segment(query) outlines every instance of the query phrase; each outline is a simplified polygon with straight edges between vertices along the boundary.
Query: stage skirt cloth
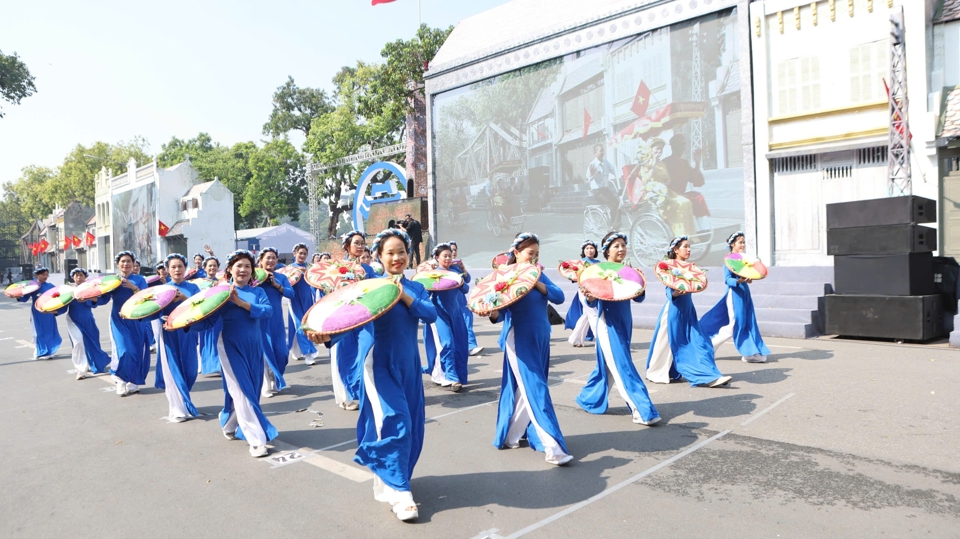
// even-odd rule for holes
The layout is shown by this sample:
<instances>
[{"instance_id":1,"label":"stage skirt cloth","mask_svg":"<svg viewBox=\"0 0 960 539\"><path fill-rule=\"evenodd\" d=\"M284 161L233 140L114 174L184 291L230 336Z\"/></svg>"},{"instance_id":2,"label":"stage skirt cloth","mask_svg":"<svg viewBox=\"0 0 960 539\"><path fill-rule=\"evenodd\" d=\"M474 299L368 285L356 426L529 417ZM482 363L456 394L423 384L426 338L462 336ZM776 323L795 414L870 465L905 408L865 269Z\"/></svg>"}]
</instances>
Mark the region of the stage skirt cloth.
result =
<instances>
[{"instance_id":1,"label":"stage skirt cloth","mask_svg":"<svg viewBox=\"0 0 960 539\"><path fill-rule=\"evenodd\" d=\"M314 290L307 282L302 278L292 287L294 294L290 301L290 317L288 325L288 333L287 342L289 349L289 357L291 361L306 357L313 359L317 358L317 349L301 331L301 322L306 312L315 302ZM295 263L291 265L305 270L305 266Z\"/></svg>"},{"instance_id":2,"label":"stage skirt cloth","mask_svg":"<svg viewBox=\"0 0 960 539\"><path fill-rule=\"evenodd\" d=\"M289 351L286 340L283 312L283 298L292 298L294 293L287 277L280 273L274 272L274 280L281 286L282 291L277 290L272 284L261 285L271 305L272 313L270 317L261 318L259 324L264 337L264 355L266 363L264 393L273 390L278 391L288 387L283 377L288 361Z\"/></svg>"},{"instance_id":3,"label":"stage skirt cloth","mask_svg":"<svg viewBox=\"0 0 960 539\"><path fill-rule=\"evenodd\" d=\"M34 339L36 358L52 356L57 353L62 343L56 320L56 314L52 313L48 314L36 309L35 302L38 297L49 290L56 287L45 281L36 292L16 298L18 302L30 302L31 328Z\"/></svg>"},{"instance_id":4,"label":"stage skirt cloth","mask_svg":"<svg viewBox=\"0 0 960 539\"><path fill-rule=\"evenodd\" d=\"M700 325L706 335L710 337L715 350L724 342L732 338L737 350L746 362L765 362L770 352L762 339L757 322L749 286L746 282L738 282L738 277L725 267L724 272L724 281L727 286L726 292L719 302L700 319Z\"/></svg>"},{"instance_id":5,"label":"stage skirt cloth","mask_svg":"<svg viewBox=\"0 0 960 539\"><path fill-rule=\"evenodd\" d=\"M100 333L92 313L92 309L95 304L92 300L83 302L74 300L68 305L66 321L69 335L73 346L72 361L78 373L103 373L108 370L110 363L110 357L102 349L100 342Z\"/></svg>"},{"instance_id":6,"label":"stage skirt cloth","mask_svg":"<svg viewBox=\"0 0 960 539\"><path fill-rule=\"evenodd\" d=\"M671 288L664 288L667 300L661 311L653 334L647 360L647 379L656 383L666 383L679 379L681 375L693 386L704 386L722 376L715 363L713 346L700 327L694 305L690 293L673 298Z\"/></svg>"},{"instance_id":7,"label":"stage skirt cloth","mask_svg":"<svg viewBox=\"0 0 960 539\"><path fill-rule=\"evenodd\" d=\"M136 293L125 287L121 286L108 294L101 296L98 305L112 302L110 318L111 352L111 368L115 379L136 386L144 385L149 371L151 358L147 336L149 325L139 320L126 320L119 315L122 305ZM141 290L146 289L147 285L143 277L136 275L131 275L126 279Z\"/></svg>"},{"instance_id":8,"label":"stage skirt cloth","mask_svg":"<svg viewBox=\"0 0 960 539\"><path fill-rule=\"evenodd\" d=\"M539 280L546 285L547 296L536 290L530 291L523 299L499 312L503 324L499 344L504 351L504 361L495 437L493 445L498 448L516 448L523 437L527 438L531 448L545 453L547 462L557 463L569 455L559 425L547 384L550 356L550 338L551 328L547 315L547 302L562 304L565 294L542 272Z\"/></svg>"},{"instance_id":9,"label":"stage skirt cloth","mask_svg":"<svg viewBox=\"0 0 960 539\"><path fill-rule=\"evenodd\" d=\"M190 398L190 392L196 380L198 367L197 344L197 334L188 332L184 329L170 331L162 330L158 335L157 370L163 372L164 390L168 403L168 417L172 419L197 417L198 413ZM177 287L184 296L189 297L199 292L199 287L186 281L178 284L171 280L166 284ZM162 324L161 317L169 316L181 302L176 302L169 305L156 315L150 318L151 322Z\"/></svg>"},{"instance_id":10,"label":"stage skirt cloth","mask_svg":"<svg viewBox=\"0 0 960 539\"><path fill-rule=\"evenodd\" d=\"M627 404L636 423L646 423L660 417L651 401L647 390L634 364L630 349L633 319L630 301L611 302L597 300L594 305L598 313L598 320L596 326L596 350L597 364L576 401L586 411L595 414L605 414L609 404L609 391L615 387ZM632 300L639 303L644 300L645 294Z\"/></svg>"},{"instance_id":11,"label":"stage skirt cloth","mask_svg":"<svg viewBox=\"0 0 960 539\"><path fill-rule=\"evenodd\" d=\"M192 332L208 329L218 320L222 322L222 337L224 353L221 359L221 363L225 396L224 407L220 414L220 424L224 433L247 441L250 446L263 446L279 434L263 413L259 403L262 388L265 364L263 347L264 343L258 320L272 316L272 307L264 289L248 286L236 289L240 298L251 305L250 312L230 302L216 312L213 316L190 327Z\"/></svg>"},{"instance_id":12,"label":"stage skirt cloth","mask_svg":"<svg viewBox=\"0 0 960 539\"><path fill-rule=\"evenodd\" d=\"M377 320L360 328L358 339L358 347L364 359L360 395L360 410L357 427L358 447L354 459L357 463L367 466L375 475L374 488L376 500L392 503L412 501L410 490L410 480L423 446L425 417L421 365L418 343L418 326L420 322L431 325L437 318L436 310L423 286L403 277L401 281L405 293L414 300L409 307L401 301ZM374 345L374 335L381 336Z\"/></svg>"}]
</instances>

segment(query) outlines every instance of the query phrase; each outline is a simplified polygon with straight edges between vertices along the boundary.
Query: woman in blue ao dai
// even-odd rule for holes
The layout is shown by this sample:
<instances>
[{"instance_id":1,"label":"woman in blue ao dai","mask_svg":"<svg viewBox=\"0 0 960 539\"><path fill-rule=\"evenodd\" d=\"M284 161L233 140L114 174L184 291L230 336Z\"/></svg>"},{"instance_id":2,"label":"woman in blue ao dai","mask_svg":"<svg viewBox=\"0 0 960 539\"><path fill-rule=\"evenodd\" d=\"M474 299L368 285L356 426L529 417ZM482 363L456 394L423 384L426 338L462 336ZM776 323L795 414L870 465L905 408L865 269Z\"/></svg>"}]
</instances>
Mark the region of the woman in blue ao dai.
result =
<instances>
[{"instance_id":1,"label":"woman in blue ao dai","mask_svg":"<svg viewBox=\"0 0 960 539\"><path fill-rule=\"evenodd\" d=\"M77 372L75 377L79 380L84 379L88 373L102 373L108 370L110 362L110 356L103 351L100 344L100 333L93 316L92 309L96 304L96 300L86 301L73 300L68 304L66 321L69 336L73 346L72 361ZM74 285L78 286L87 280L87 271L82 268L75 268L69 273Z\"/></svg>"},{"instance_id":2,"label":"woman in blue ao dai","mask_svg":"<svg viewBox=\"0 0 960 539\"><path fill-rule=\"evenodd\" d=\"M461 310L467 330L468 347L470 356L475 356L483 352L484 347L478 345L474 329L474 314L469 309L466 301L464 301ZM455 263L451 265L450 269L464 274L464 279L466 283L470 283L470 276L458 254L458 245L456 241L449 241L452 249L452 256Z\"/></svg>"},{"instance_id":3,"label":"woman in blue ao dai","mask_svg":"<svg viewBox=\"0 0 960 539\"><path fill-rule=\"evenodd\" d=\"M196 270L194 274L190 277L191 279L198 278L216 278L216 272L212 275L208 275L204 268L208 259L209 258L200 253L194 254L193 260Z\"/></svg>"},{"instance_id":4,"label":"woman in blue ao dai","mask_svg":"<svg viewBox=\"0 0 960 539\"><path fill-rule=\"evenodd\" d=\"M259 319L264 338L264 353L266 364L264 371L264 381L262 391L262 396L270 398L288 386L283 376L288 362L289 349L287 347L283 313L283 298L293 298L294 292L286 276L276 271L278 259L278 250L273 247L266 247L258 254L258 261L259 267L268 273L267 281L260 285L268 297L273 311L270 317Z\"/></svg>"},{"instance_id":5,"label":"woman in blue ao dai","mask_svg":"<svg viewBox=\"0 0 960 539\"><path fill-rule=\"evenodd\" d=\"M498 448L518 448L522 439L526 438L531 448L545 453L545 459L549 464L564 465L574 458L568 453L550 395L547 380L549 368L551 327L547 314L547 303L563 304L565 294L541 271L537 285L521 299L501 311L495 311L494 318L502 318L503 324L499 344L504 351L503 371L494 446ZM537 264L540 242L535 234L521 233L514 239L507 264L524 263Z\"/></svg>"},{"instance_id":6,"label":"woman in blue ao dai","mask_svg":"<svg viewBox=\"0 0 960 539\"><path fill-rule=\"evenodd\" d=\"M586 342L595 340L592 328L596 325L597 317L597 312L596 308L589 306L579 291L574 297L565 321L565 328L573 330L568 339L569 343L576 347L582 347ZM581 261L590 264L595 264L601 262L597 259L598 253L597 243L587 239L581 246Z\"/></svg>"},{"instance_id":7,"label":"woman in blue ao dai","mask_svg":"<svg viewBox=\"0 0 960 539\"><path fill-rule=\"evenodd\" d=\"M468 369L467 365L469 354L466 326L462 313L462 306L466 304L465 296L469 289L468 275L464 283L457 289L429 292L430 297L439 314L435 323L424 326L424 343L427 356L427 365L423 372L431 376L432 381L444 389L455 392L460 391L467 382ZM434 248L433 255L440 269L453 271L453 257L451 245L447 243L441 243ZM460 264L458 273L467 274Z\"/></svg>"},{"instance_id":8,"label":"woman in blue ao dai","mask_svg":"<svg viewBox=\"0 0 960 539\"><path fill-rule=\"evenodd\" d=\"M157 369L162 371L165 395L168 401L168 420L172 422L181 422L199 416L190 396L190 392L197 378L197 335L184 329L165 329L158 334L157 347ZM200 291L198 286L184 280L187 261L182 254L170 254L165 261L165 268L169 274L169 280L166 284L177 289L178 293L173 302L151 317L151 321L165 323L166 319L181 302Z\"/></svg>"},{"instance_id":9,"label":"woman in blue ao dai","mask_svg":"<svg viewBox=\"0 0 960 539\"><path fill-rule=\"evenodd\" d=\"M701 329L690 293L686 291L677 291L665 286L666 302L661 311L651 342L647 360L647 379L656 383L667 383L684 378L693 386L719 387L729 383L732 377L722 375L716 366L713 347L709 338ZM668 250L668 258L686 261L690 256L690 244L687 236L679 236L672 241Z\"/></svg>"},{"instance_id":10,"label":"woman in blue ao dai","mask_svg":"<svg viewBox=\"0 0 960 539\"><path fill-rule=\"evenodd\" d=\"M139 386L144 385L150 366L150 357L148 337L149 325L139 320L128 320L120 317L121 306L136 293L147 287L145 279L134 273L134 254L129 251L124 251L116 255L115 260L122 282L120 287L107 294L102 295L97 302L97 306L112 302L110 318L111 352L111 368L118 396L125 396L139 392Z\"/></svg>"},{"instance_id":11,"label":"woman in blue ao dai","mask_svg":"<svg viewBox=\"0 0 960 539\"><path fill-rule=\"evenodd\" d=\"M608 301L598 300L585 291L580 290L590 307L596 309L598 318L595 325L597 365L576 401L585 411L596 414L602 414L607 410L610 390L615 387L630 409L634 423L652 425L660 421L660 416L651 401L647 390L634 364L630 349L632 337L633 318L631 308L631 301ZM627 253L627 235L611 231L601 241L603 256L610 262L623 263ZM645 299L645 293L632 300L639 303Z\"/></svg>"},{"instance_id":12,"label":"woman in blue ao dai","mask_svg":"<svg viewBox=\"0 0 960 539\"><path fill-rule=\"evenodd\" d=\"M331 382L336 404L342 409L352 411L359 409L360 390L364 361L366 352L359 349L359 338L361 330L359 328L342 334L330 348ZM366 234L357 230L352 230L344 235L342 239L342 246L346 252L345 261L355 261L360 263L365 274L363 278L373 278L377 277L372 267L362 261L366 249Z\"/></svg>"},{"instance_id":13,"label":"woman in blue ao dai","mask_svg":"<svg viewBox=\"0 0 960 539\"><path fill-rule=\"evenodd\" d=\"M52 284L47 282L49 275L49 269L41 266L35 269L33 273L35 280L40 283L40 287L37 291L17 298L17 302L29 302L31 313L31 330L33 334L35 346L34 360L50 359L58 350L62 343L56 320L56 313L45 313L37 309L35 303L37 298L51 289L56 288Z\"/></svg>"},{"instance_id":14,"label":"woman in blue ao dai","mask_svg":"<svg viewBox=\"0 0 960 539\"><path fill-rule=\"evenodd\" d=\"M221 370L221 359L223 351L221 341L222 322L218 320L214 325L198 335L198 354L200 359L199 372L205 375L219 374ZM216 276L220 268L220 262L218 258L212 255L203 260L203 278L209 279L215 283L217 282Z\"/></svg>"},{"instance_id":15,"label":"woman in blue ao dai","mask_svg":"<svg viewBox=\"0 0 960 539\"><path fill-rule=\"evenodd\" d=\"M289 361L304 359L307 365L315 365L318 361L318 352L316 348L304 334L301 330L301 322L306 312L316 301L314 290L302 277L296 284L292 285L294 295L290 300L290 310L288 324L288 336L287 341L289 349ZM308 254L307 244L299 243L293 247L294 262L288 266L299 268L302 272L307 270L306 262Z\"/></svg>"},{"instance_id":16,"label":"woman in blue ao dai","mask_svg":"<svg viewBox=\"0 0 960 539\"><path fill-rule=\"evenodd\" d=\"M762 339L756 319L754 307L749 287L751 280L735 275L724 266L724 281L727 287L725 294L717 304L701 318L700 323L705 333L710 336L715 351L722 343L732 339L744 362L757 363L765 363L770 352ZM732 253L743 253L745 249L745 235L741 232L736 232L729 237L727 243Z\"/></svg>"},{"instance_id":17,"label":"woman in blue ao dai","mask_svg":"<svg viewBox=\"0 0 960 539\"><path fill-rule=\"evenodd\" d=\"M250 285L255 261L251 252L244 250L239 250L230 254L227 260L226 277L233 286L229 300L210 317L190 327L191 331L207 329L215 323L214 319L222 321L222 335L224 353L221 358L225 403L220 415L220 423L224 436L229 439L242 439L248 442L250 455L260 458L268 454L266 443L278 435L277 431L264 415L259 403L264 375L264 339L259 321L272 315L272 306L264 290Z\"/></svg>"},{"instance_id":18,"label":"woman in blue ao dai","mask_svg":"<svg viewBox=\"0 0 960 539\"><path fill-rule=\"evenodd\" d=\"M368 467L375 474L373 487L376 500L390 504L397 518L406 521L418 518L417 507L412 495L410 481L423 446L425 418L421 365L417 335L419 323L432 324L437 318L436 309L422 285L406 279L403 274L411 249L409 237L401 230L389 229L379 233L374 248L388 275L402 286L400 301L378 319L362 327L359 343L364 359L360 401L360 412L357 425L358 447L354 460ZM315 342L336 342L338 335L332 337L311 332L309 337ZM381 336L375 342L374 335Z\"/></svg>"}]
</instances>

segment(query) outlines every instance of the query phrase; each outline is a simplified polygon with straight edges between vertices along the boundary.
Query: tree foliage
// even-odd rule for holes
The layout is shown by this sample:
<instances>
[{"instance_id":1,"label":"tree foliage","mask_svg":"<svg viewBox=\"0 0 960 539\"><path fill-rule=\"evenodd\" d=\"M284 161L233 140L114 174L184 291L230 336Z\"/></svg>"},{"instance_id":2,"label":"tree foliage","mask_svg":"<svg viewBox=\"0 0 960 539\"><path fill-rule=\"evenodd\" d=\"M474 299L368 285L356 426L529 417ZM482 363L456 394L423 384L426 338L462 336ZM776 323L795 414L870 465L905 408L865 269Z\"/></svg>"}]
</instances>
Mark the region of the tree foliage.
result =
<instances>
[{"instance_id":1,"label":"tree foliage","mask_svg":"<svg viewBox=\"0 0 960 539\"><path fill-rule=\"evenodd\" d=\"M27 66L19 57L16 52L6 55L0 50L0 96L7 102L18 105L22 99L31 96L37 91L34 83L35 77L31 75ZM4 116L2 109L0 109L0 119Z\"/></svg>"},{"instance_id":2,"label":"tree foliage","mask_svg":"<svg viewBox=\"0 0 960 539\"><path fill-rule=\"evenodd\" d=\"M299 218L299 202L303 197L305 182L305 171L303 157L292 144L283 139L274 139L250 155L248 163L252 175L243 195L243 200L239 209L240 213L244 218L257 217L261 218L265 224L278 225L282 217L288 217L295 220Z\"/></svg>"},{"instance_id":3,"label":"tree foliage","mask_svg":"<svg viewBox=\"0 0 960 539\"><path fill-rule=\"evenodd\" d=\"M293 130L301 132L305 136L309 136L312 120L322 114L329 112L333 108L329 99L324 91L320 89L298 87L292 77L288 76L288 80L273 93L273 108L268 121L264 125L262 130L264 135L275 137L280 137Z\"/></svg>"}]
</instances>

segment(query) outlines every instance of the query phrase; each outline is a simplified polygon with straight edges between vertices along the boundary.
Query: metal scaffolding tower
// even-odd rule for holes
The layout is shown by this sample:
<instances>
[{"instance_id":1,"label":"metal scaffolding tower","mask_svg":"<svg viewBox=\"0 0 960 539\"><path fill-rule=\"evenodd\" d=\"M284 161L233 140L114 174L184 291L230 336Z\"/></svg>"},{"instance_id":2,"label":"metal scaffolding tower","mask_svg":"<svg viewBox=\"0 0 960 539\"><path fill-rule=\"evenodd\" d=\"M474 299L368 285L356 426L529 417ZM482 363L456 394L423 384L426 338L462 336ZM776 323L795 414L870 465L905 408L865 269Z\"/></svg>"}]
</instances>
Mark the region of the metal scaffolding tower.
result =
<instances>
[{"instance_id":1,"label":"metal scaffolding tower","mask_svg":"<svg viewBox=\"0 0 960 539\"><path fill-rule=\"evenodd\" d=\"M319 217L319 173L332 168L360 163L366 161L371 161L381 157L406 153L406 144L402 143L377 149L370 149L338 159L332 163L326 164L317 163L312 161L307 164L308 203L310 218L310 231L319 245L321 239Z\"/></svg>"},{"instance_id":2,"label":"metal scaffolding tower","mask_svg":"<svg viewBox=\"0 0 960 539\"><path fill-rule=\"evenodd\" d=\"M907 115L908 105L903 15L902 6L891 14L889 92L889 110L890 118L888 152L888 192L890 196L910 195L912 191L910 156L910 134Z\"/></svg>"}]
</instances>

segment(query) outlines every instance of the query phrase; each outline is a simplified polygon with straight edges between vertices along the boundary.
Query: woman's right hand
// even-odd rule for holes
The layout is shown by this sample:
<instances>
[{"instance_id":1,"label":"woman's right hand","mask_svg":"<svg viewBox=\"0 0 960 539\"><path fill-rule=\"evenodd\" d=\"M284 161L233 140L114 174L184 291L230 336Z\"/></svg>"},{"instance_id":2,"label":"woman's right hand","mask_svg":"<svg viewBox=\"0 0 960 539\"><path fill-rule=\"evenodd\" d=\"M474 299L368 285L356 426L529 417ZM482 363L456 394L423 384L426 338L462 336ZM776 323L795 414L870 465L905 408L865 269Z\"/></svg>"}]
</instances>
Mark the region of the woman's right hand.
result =
<instances>
[{"instance_id":1,"label":"woman's right hand","mask_svg":"<svg viewBox=\"0 0 960 539\"><path fill-rule=\"evenodd\" d=\"M312 342L317 344L321 344L331 341L330 336L325 334L309 330L305 330L304 333L307 338Z\"/></svg>"}]
</instances>

